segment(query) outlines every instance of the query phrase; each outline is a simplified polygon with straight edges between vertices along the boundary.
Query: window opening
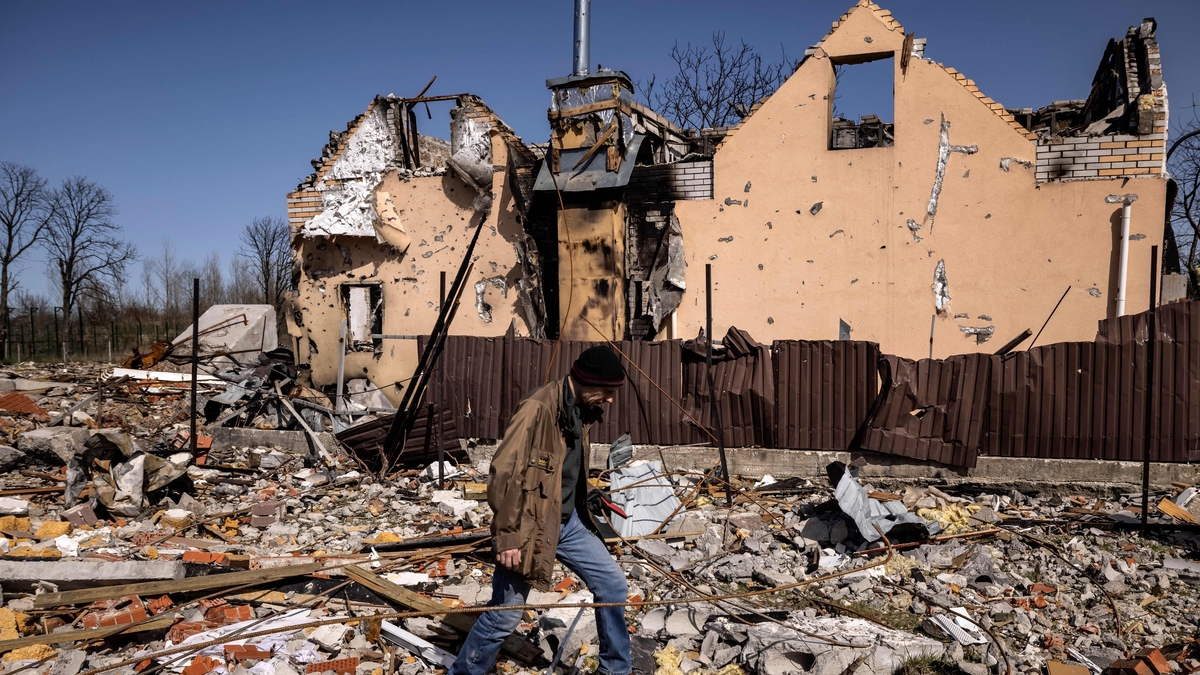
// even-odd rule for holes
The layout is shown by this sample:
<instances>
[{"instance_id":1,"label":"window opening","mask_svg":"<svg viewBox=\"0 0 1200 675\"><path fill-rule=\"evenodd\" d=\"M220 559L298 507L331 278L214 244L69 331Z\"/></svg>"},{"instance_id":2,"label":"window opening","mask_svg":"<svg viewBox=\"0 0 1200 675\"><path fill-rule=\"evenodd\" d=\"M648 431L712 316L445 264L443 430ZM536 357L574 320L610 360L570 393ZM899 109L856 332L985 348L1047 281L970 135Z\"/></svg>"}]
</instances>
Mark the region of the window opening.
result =
<instances>
[{"instance_id":1,"label":"window opening","mask_svg":"<svg viewBox=\"0 0 1200 675\"><path fill-rule=\"evenodd\" d=\"M382 351L382 338L377 336L382 334L382 292L380 284L365 284L361 285L341 285L342 298L347 320L347 351Z\"/></svg>"},{"instance_id":2,"label":"window opening","mask_svg":"<svg viewBox=\"0 0 1200 675\"><path fill-rule=\"evenodd\" d=\"M860 57L863 61L834 63L835 83L832 108L831 149L850 149L894 146L894 70L892 54L888 53L874 57Z\"/></svg>"}]
</instances>

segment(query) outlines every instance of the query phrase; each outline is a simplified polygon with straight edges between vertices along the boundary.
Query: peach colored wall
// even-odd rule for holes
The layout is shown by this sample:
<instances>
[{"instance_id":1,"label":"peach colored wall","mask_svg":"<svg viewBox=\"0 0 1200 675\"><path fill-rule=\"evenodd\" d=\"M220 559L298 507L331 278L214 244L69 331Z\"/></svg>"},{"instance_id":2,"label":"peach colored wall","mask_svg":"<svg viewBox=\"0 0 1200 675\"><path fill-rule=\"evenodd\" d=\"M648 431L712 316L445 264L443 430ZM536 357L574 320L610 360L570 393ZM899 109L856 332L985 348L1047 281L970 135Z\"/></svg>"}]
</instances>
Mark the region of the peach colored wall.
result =
<instances>
[{"instance_id":1,"label":"peach colored wall","mask_svg":"<svg viewBox=\"0 0 1200 675\"><path fill-rule=\"evenodd\" d=\"M324 386L336 383L340 323L346 315L338 288L343 283L381 282L383 298L383 334L428 335L438 315L439 271L447 271L447 287L452 283L479 218L472 207L476 192L450 171L441 176L404 178L390 171L376 190L377 197L386 192L412 244L405 253L366 237L307 238L298 240L297 253L302 270L294 306L299 313L300 325L288 326L298 343L298 362L311 364L313 385ZM517 283L521 276L516 249L523 233L505 171L493 173L493 204L474 251L475 261L451 329L451 334L495 336L505 333L515 318L518 335L529 333L517 296ZM409 377L417 359L415 340L384 340L382 352L348 352L345 361L346 380L365 377L380 387ZM486 323L477 311L475 283L486 280L483 298L491 307L492 320ZM493 164L503 167L507 160L505 143L493 137ZM399 391L389 386L383 390L394 402L399 401ZM498 288L496 280L503 280L504 289Z\"/></svg>"},{"instance_id":2,"label":"peach colored wall","mask_svg":"<svg viewBox=\"0 0 1200 675\"><path fill-rule=\"evenodd\" d=\"M1160 177L1036 184L1034 174L1035 146L935 62L912 58L905 75L900 70L901 31L888 29L868 8L856 7L810 59L721 145L714 156L714 200L677 202L688 259L688 291L678 311L679 335L694 336L704 323L703 265L713 264L714 334L721 335L733 324L760 339L838 339L839 318L852 326L852 339L878 341L886 352L914 358L928 356L931 318L935 315L934 272L938 260L945 260L951 304L935 321L934 356L994 350L1027 327L1036 332L1069 284L1072 288L1038 343L1094 339L1098 321L1111 314L1115 296L1120 206L1104 203L1105 195L1135 193L1131 233L1146 236L1130 243L1127 313L1143 311L1147 305L1150 246L1162 244L1166 181ZM829 151L833 57L852 60L855 54L893 51L895 147ZM950 152L934 219L926 213L936 172L942 118L949 122L949 144L979 148L974 154ZM980 345L959 326L995 326L994 338ZM906 221L920 223L917 242ZM744 200L744 205L725 205L726 198Z\"/></svg>"}]
</instances>

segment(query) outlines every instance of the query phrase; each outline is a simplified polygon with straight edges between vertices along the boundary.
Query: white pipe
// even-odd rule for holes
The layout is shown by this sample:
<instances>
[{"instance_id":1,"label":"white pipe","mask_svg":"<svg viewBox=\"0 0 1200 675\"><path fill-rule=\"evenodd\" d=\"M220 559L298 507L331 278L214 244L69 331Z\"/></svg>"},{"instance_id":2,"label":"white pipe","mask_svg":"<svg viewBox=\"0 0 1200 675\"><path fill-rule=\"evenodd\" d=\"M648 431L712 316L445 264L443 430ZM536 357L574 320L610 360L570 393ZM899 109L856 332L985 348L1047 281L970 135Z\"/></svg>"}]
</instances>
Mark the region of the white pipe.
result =
<instances>
[{"instance_id":1,"label":"white pipe","mask_svg":"<svg viewBox=\"0 0 1200 675\"><path fill-rule=\"evenodd\" d=\"M1128 257L1131 211L1131 202L1125 201L1122 207L1121 236L1119 254L1119 261L1116 306L1116 317L1125 316L1126 291L1127 279Z\"/></svg>"},{"instance_id":2,"label":"white pipe","mask_svg":"<svg viewBox=\"0 0 1200 675\"><path fill-rule=\"evenodd\" d=\"M1131 220L1131 206L1138 196L1130 193L1122 196L1110 195L1106 198L1106 203L1115 203L1120 202L1122 206L1121 235L1120 242L1115 316L1120 317L1125 315L1130 226Z\"/></svg>"}]
</instances>

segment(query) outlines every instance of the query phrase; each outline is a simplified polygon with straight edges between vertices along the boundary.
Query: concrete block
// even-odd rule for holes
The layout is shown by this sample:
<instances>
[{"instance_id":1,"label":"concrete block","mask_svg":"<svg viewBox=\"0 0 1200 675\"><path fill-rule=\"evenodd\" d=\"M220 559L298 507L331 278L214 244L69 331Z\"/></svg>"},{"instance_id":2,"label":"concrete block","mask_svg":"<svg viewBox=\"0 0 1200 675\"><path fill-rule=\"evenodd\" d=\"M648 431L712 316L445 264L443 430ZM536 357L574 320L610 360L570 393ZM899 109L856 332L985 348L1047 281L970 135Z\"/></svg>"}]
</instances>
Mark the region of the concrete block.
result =
<instances>
[{"instance_id":1,"label":"concrete block","mask_svg":"<svg viewBox=\"0 0 1200 675\"><path fill-rule=\"evenodd\" d=\"M126 561L112 562L101 560L80 560L60 559L52 562L36 561L0 560L0 579L5 579L5 588L30 589L37 581L47 581L56 585L63 590L140 582L144 581L180 579L184 577L184 566L182 561Z\"/></svg>"},{"instance_id":2,"label":"concrete block","mask_svg":"<svg viewBox=\"0 0 1200 675\"><path fill-rule=\"evenodd\" d=\"M88 439L90 433L88 429L57 426L31 430L19 434L17 441L17 448L29 455L33 455L47 458L54 457L65 463L82 451L84 442Z\"/></svg>"},{"instance_id":3,"label":"concrete block","mask_svg":"<svg viewBox=\"0 0 1200 675\"><path fill-rule=\"evenodd\" d=\"M260 429L219 427L211 430L214 450L231 446L254 447L277 447L295 453L304 454L308 452L308 441L306 431L264 430ZM317 435L326 448L336 448L337 444L331 433L323 432Z\"/></svg>"}]
</instances>

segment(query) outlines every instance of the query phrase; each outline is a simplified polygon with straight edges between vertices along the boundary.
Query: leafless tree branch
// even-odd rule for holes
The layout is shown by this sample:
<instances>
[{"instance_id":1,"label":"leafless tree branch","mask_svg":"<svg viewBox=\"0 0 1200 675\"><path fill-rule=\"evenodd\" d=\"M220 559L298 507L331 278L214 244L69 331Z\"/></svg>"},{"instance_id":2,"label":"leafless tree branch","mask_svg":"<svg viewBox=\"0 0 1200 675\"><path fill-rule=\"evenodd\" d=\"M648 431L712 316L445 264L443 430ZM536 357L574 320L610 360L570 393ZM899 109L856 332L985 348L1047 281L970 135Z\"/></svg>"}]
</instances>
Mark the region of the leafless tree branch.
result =
<instances>
[{"instance_id":1,"label":"leafless tree branch","mask_svg":"<svg viewBox=\"0 0 1200 675\"><path fill-rule=\"evenodd\" d=\"M682 47L676 42L669 54L676 66L676 72L659 85L657 75L637 84L645 102L681 128L699 129L732 125L747 114L754 104L773 93L794 70L797 64L783 52L779 62L769 63L751 46L742 40L738 45L727 44L723 30L712 33L711 46L698 47L688 44Z\"/></svg>"}]
</instances>

